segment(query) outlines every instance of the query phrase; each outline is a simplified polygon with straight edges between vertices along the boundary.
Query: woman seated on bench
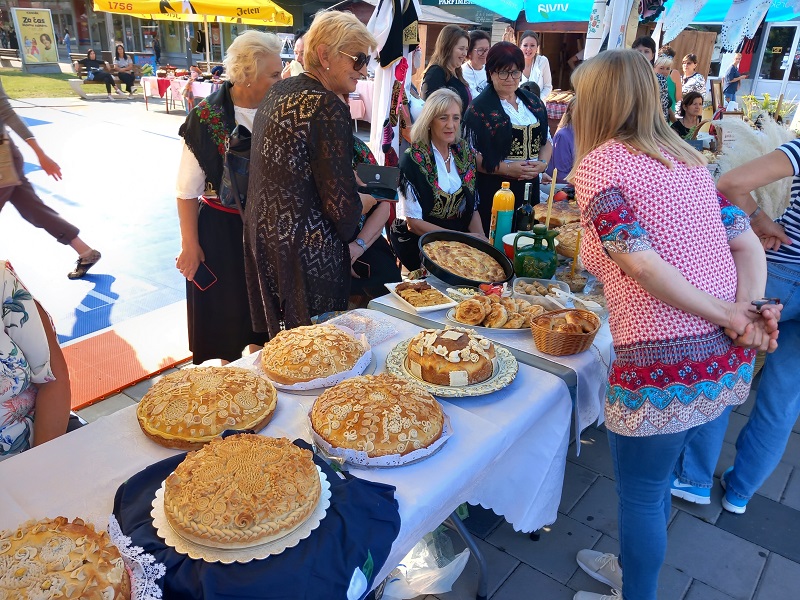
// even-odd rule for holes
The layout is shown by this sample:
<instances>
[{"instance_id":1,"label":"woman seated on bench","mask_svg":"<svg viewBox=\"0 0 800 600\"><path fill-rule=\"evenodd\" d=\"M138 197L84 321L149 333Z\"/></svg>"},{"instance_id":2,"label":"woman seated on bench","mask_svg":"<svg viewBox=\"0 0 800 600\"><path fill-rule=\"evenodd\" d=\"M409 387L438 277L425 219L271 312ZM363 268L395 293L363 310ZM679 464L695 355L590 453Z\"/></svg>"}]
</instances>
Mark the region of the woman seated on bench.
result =
<instances>
[{"instance_id":1,"label":"woman seated on bench","mask_svg":"<svg viewBox=\"0 0 800 600\"><path fill-rule=\"evenodd\" d=\"M79 65L83 65L86 71L86 79L90 81L97 81L105 83L109 100L112 99L111 92L111 86L115 87L117 93L121 95L123 94L122 90L117 86L113 77L107 68L107 63L97 60L95 51L91 48L87 53L87 58L75 62L75 67L76 73L80 71Z\"/></svg>"},{"instance_id":2,"label":"woman seated on bench","mask_svg":"<svg viewBox=\"0 0 800 600\"><path fill-rule=\"evenodd\" d=\"M117 74L121 82L125 84L127 93L131 96L135 90L134 83L135 79L133 59L128 57L122 44L117 44L115 50L114 65L117 71Z\"/></svg>"}]
</instances>

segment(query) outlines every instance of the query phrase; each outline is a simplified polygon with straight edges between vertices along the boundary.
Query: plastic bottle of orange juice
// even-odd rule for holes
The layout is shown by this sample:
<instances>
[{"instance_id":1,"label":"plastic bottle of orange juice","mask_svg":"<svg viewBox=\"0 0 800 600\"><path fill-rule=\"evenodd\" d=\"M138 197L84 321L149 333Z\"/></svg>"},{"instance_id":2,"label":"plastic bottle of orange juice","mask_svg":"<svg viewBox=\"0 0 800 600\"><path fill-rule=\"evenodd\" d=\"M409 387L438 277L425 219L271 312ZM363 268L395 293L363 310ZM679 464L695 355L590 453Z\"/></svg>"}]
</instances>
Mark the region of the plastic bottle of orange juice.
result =
<instances>
[{"instance_id":1,"label":"plastic bottle of orange juice","mask_svg":"<svg viewBox=\"0 0 800 600\"><path fill-rule=\"evenodd\" d=\"M502 240L503 236L511 232L514 212L515 198L514 194L510 189L510 182L502 182L501 189L494 194L492 208L489 238L490 244L494 245L499 250L503 251L503 245Z\"/></svg>"}]
</instances>

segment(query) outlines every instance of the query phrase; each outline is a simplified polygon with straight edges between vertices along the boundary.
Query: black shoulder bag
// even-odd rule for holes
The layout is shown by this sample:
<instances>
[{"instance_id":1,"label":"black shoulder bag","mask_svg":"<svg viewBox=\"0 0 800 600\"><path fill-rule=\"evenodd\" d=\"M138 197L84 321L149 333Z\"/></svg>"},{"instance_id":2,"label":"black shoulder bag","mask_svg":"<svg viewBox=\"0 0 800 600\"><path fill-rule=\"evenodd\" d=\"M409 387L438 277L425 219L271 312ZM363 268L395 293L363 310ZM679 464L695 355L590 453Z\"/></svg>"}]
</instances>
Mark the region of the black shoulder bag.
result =
<instances>
[{"instance_id":1,"label":"black shoulder bag","mask_svg":"<svg viewBox=\"0 0 800 600\"><path fill-rule=\"evenodd\" d=\"M221 203L225 207L238 209L243 217L249 179L249 168L251 144L251 132L242 125L237 125L234 129L226 142L226 150L223 161L223 170L220 189L218 196Z\"/></svg>"}]
</instances>

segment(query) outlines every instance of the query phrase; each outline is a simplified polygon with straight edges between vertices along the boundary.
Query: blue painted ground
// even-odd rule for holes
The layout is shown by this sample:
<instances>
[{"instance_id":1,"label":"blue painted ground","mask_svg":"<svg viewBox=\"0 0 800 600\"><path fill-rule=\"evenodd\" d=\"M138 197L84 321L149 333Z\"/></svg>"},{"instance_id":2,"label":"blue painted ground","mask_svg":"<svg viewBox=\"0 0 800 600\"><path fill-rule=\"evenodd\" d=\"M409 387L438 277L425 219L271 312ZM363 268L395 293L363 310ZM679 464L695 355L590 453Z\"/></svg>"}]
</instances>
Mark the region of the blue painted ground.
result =
<instances>
[{"instance_id":1,"label":"blue painted ground","mask_svg":"<svg viewBox=\"0 0 800 600\"><path fill-rule=\"evenodd\" d=\"M62 166L63 180L58 182L48 177L39 166L34 153L13 134L25 157L25 172L44 202L81 229L80 237L104 256L83 281L69 281L66 276L77 258L72 249L56 242L51 236L25 222L10 204L0 212L0 257L10 259L25 283L51 314L63 343L185 299L184 280L174 265L180 245L174 191L180 146L177 130L185 115L166 115L160 103L147 112L143 102L126 100L85 102L66 98L13 103L46 152Z\"/></svg>"}]
</instances>

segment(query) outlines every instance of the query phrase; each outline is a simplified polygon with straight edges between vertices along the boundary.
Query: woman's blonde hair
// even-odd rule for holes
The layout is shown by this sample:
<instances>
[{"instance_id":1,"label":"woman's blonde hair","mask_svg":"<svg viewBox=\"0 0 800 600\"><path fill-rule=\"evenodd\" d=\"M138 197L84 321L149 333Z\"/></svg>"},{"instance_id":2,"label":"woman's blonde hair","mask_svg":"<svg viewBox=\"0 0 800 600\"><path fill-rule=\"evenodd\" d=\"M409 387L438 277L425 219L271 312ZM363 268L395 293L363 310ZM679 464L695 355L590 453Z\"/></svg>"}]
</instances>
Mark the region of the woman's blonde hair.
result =
<instances>
[{"instance_id":1,"label":"woman's blonde hair","mask_svg":"<svg viewBox=\"0 0 800 600\"><path fill-rule=\"evenodd\" d=\"M616 140L634 151L643 153L672 169L672 164L661 152L667 152L690 167L705 165L707 159L687 144L668 126L661 109L659 83L650 64L642 54L631 49L605 51L580 65L572 75L571 82L576 92L575 103L572 112L572 122L575 138L575 159L573 169L567 177L571 179L585 156L609 140Z\"/></svg>"},{"instance_id":2,"label":"woman's blonde hair","mask_svg":"<svg viewBox=\"0 0 800 600\"><path fill-rule=\"evenodd\" d=\"M432 121L446 112L453 102L458 106L459 117L462 109L462 102L460 96L455 92L448 88L442 88L433 92L426 100L422 112L413 125L410 133L412 143L416 143L427 146L431 144L431 137L430 130ZM456 131L456 142L461 142L460 129Z\"/></svg>"},{"instance_id":3,"label":"woman's blonde hair","mask_svg":"<svg viewBox=\"0 0 800 600\"><path fill-rule=\"evenodd\" d=\"M673 59L666 55L661 55L654 61L653 69L661 67L667 67L672 70Z\"/></svg>"},{"instance_id":4,"label":"woman's blonde hair","mask_svg":"<svg viewBox=\"0 0 800 600\"><path fill-rule=\"evenodd\" d=\"M437 65L446 71L446 79L455 76L466 85L466 82L463 77L461 65L454 69L449 65L455 46L465 37L469 43L469 34L458 25L451 24L444 27L437 38L432 56L425 72L433 65Z\"/></svg>"},{"instance_id":5,"label":"woman's blonde hair","mask_svg":"<svg viewBox=\"0 0 800 600\"><path fill-rule=\"evenodd\" d=\"M377 47L377 41L362 23L351 12L329 11L320 11L315 16L311 26L303 38L305 46L304 59L306 70L320 69L322 67L318 53L319 47L325 45L328 49L329 57L337 54L346 47L353 47L364 48L367 54Z\"/></svg>"},{"instance_id":6,"label":"woman's blonde hair","mask_svg":"<svg viewBox=\"0 0 800 600\"><path fill-rule=\"evenodd\" d=\"M280 40L275 34L262 32L255 30L247 30L235 38L227 50L223 63L229 80L234 84L245 84L257 79L264 59L271 55L279 56L283 45Z\"/></svg>"}]
</instances>

